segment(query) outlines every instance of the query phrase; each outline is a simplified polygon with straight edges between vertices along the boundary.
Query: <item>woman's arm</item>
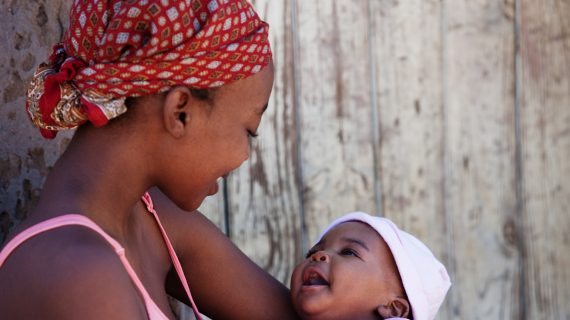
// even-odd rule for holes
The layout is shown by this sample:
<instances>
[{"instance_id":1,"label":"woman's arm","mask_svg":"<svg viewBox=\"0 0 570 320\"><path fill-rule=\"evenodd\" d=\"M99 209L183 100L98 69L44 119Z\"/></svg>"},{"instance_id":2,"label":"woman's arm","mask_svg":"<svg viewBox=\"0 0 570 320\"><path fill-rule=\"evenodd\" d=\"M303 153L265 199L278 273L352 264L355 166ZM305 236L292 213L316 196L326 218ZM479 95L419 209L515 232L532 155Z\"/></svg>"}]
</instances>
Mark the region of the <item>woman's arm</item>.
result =
<instances>
[{"instance_id":1,"label":"woman's arm","mask_svg":"<svg viewBox=\"0 0 570 320\"><path fill-rule=\"evenodd\" d=\"M278 281L254 263L244 254L211 222L199 212L188 213L181 210L155 187L150 193L157 211L175 249L182 265L194 300L200 312L214 319L248 320L287 319L299 319L291 303L289 290ZM175 271L171 270L166 285L167 293L189 305L189 301Z\"/></svg>"}]
</instances>

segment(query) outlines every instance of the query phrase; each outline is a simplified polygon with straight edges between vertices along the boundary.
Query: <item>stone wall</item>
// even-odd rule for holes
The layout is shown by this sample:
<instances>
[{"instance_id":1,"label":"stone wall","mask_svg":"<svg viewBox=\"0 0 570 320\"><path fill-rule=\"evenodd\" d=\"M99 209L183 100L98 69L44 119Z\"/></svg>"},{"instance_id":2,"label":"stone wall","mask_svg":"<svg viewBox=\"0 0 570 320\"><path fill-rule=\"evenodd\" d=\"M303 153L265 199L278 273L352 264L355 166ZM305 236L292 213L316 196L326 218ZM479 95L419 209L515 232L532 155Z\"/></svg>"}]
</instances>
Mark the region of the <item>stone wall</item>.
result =
<instances>
[{"instance_id":1,"label":"stone wall","mask_svg":"<svg viewBox=\"0 0 570 320\"><path fill-rule=\"evenodd\" d=\"M68 24L68 13L73 1L67 0L0 0L0 90L1 96L0 105L0 243L4 242L7 234L12 229L31 212L38 200L41 189L55 161L65 149L73 132L61 132L53 142L43 139L36 127L31 124L25 110L25 94L36 67L48 58L54 45L61 40L64 31Z\"/></svg>"}]
</instances>

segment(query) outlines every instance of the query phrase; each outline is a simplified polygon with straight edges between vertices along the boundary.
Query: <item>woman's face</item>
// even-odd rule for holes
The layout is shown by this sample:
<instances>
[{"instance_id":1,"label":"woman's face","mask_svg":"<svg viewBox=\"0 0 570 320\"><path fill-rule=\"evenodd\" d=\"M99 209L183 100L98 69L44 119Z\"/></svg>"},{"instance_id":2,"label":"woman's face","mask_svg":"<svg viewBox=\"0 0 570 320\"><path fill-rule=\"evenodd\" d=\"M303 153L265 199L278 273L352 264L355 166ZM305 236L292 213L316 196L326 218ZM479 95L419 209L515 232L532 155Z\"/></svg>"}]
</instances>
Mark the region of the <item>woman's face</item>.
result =
<instances>
[{"instance_id":1,"label":"woman's face","mask_svg":"<svg viewBox=\"0 0 570 320\"><path fill-rule=\"evenodd\" d=\"M164 181L164 186L159 186L165 194L181 208L187 211L196 210L207 196L217 193L219 189L218 179L227 177L229 173L239 167L250 155L249 136L256 133L264 112L267 107L273 84L274 72L272 63L255 75L229 85L223 86L214 91L211 97L214 105L210 106L205 102L200 102L201 106L193 109L186 121L187 131L172 155L174 159L165 159L178 171L169 173L169 181Z\"/></svg>"}]
</instances>

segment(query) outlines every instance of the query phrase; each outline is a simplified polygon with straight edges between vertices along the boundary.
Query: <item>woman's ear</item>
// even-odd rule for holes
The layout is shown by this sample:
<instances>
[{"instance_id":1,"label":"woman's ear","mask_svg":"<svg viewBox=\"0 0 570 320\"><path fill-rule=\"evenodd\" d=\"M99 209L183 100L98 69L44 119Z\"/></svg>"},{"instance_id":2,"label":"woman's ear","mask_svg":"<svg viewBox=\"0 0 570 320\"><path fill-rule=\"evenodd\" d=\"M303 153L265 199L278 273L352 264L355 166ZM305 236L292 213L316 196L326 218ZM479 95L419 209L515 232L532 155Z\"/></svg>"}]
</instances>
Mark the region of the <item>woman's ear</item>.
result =
<instances>
[{"instance_id":1,"label":"woman's ear","mask_svg":"<svg viewBox=\"0 0 570 320\"><path fill-rule=\"evenodd\" d=\"M186 133L187 129L187 125L190 120L191 116L190 104L193 97L189 89L184 86L176 86L170 90L164 101L164 122L166 130L176 139L182 138Z\"/></svg>"},{"instance_id":2,"label":"woman's ear","mask_svg":"<svg viewBox=\"0 0 570 320\"><path fill-rule=\"evenodd\" d=\"M410 310L409 304L406 300L402 298L397 297L390 300L386 305L380 305L376 310L383 319L394 318L407 318L409 314Z\"/></svg>"}]
</instances>

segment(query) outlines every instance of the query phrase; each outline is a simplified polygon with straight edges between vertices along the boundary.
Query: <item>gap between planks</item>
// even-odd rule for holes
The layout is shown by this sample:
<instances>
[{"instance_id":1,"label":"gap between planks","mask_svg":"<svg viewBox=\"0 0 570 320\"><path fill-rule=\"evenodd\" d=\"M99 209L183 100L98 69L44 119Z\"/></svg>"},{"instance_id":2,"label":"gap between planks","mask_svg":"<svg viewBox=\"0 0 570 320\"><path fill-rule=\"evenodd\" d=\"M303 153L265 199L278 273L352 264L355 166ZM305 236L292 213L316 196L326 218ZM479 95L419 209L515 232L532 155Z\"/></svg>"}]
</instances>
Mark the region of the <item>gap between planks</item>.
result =
<instances>
[{"instance_id":1,"label":"gap between planks","mask_svg":"<svg viewBox=\"0 0 570 320\"><path fill-rule=\"evenodd\" d=\"M296 118L296 122L298 159L299 184L298 188L299 192L299 200L301 236L302 251L300 259L302 259L304 254L308 251L306 237L307 239L306 231L304 199L305 195L304 190L304 180L302 160L302 143L300 126L301 120L299 90L300 77L299 72L299 43L298 32L297 9L297 0L291 0L291 6L293 49L294 96L294 105Z\"/></svg>"},{"instance_id":2,"label":"gap between planks","mask_svg":"<svg viewBox=\"0 0 570 320\"><path fill-rule=\"evenodd\" d=\"M526 319L526 285L525 250L523 209L524 204L523 183L522 153L521 118L522 96L523 92L522 81L522 67L521 44L521 0L515 0L515 26L514 30L515 36L515 68L514 72L515 80L515 103L514 107L515 111L515 156L516 196L516 206L517 228L519 271L519 311L521 319Z\"/></svg>"},{"instance_id":3,"label":"gap between planks","mask_svg":"<svg viewBox=\"0 0 570 320\"><path fill-rule=\"evenodd\" d=\"M371 7L371 0L367 0L368 15L369 39L370 86L371 86L370 92L371 98L371 112L373 136L373 144L372 149L374 176L374 187L376 210L376 215L380 217L384 215L383 211L382 186L379 168L380 170L378 150L380 146L379 130L380 130L378 111L379 106L378 105L376 79L377 73L375 59L376 56L374 48L374 26Z\"/></svg>"},{"instance_id":4,"label":"gap between planks","mask_svg":"<svg viewBox=\"0 0 570 320\"><path fill-rule=\"evenodd\" d=\"M450 187L451 183L449 140L448 134L449 128L448 110L449 106L448 99L448 87L447 64L448 60L447 31L447 0L441 0L441 16L442 58L441 64L442 68L442 85L443 105L444 129L443 127L444 151L444 195L446 226L447 248L447 267L452 283L455 277L454 249L453 240L453 223L451 205ZM448 292L447 304L452 318L456 313L455 309L457 305L455 296L452 292Z\"/></svg>"}]
</instances>

